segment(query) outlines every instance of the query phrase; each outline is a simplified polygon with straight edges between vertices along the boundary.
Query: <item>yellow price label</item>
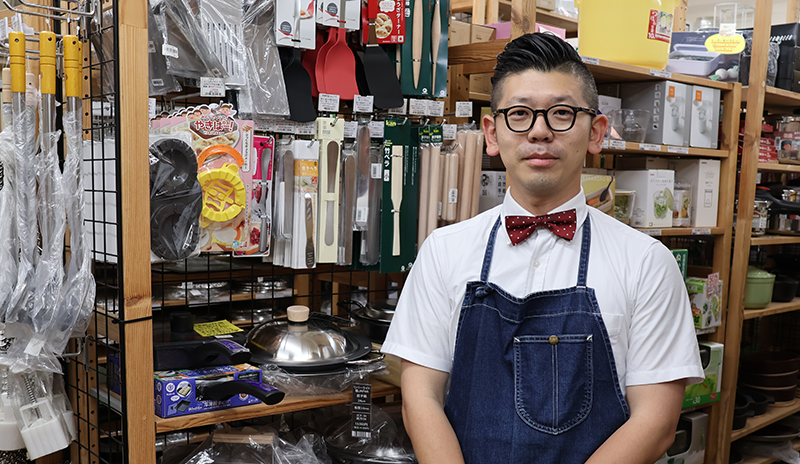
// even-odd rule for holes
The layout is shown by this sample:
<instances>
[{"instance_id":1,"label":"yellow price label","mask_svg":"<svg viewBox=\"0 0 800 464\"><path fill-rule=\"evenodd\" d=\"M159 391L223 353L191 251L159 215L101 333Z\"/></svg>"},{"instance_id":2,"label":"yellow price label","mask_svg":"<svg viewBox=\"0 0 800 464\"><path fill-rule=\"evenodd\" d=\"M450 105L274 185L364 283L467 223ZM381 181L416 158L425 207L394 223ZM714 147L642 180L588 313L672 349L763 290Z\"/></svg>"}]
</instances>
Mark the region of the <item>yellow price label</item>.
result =
<instances>
[{"instance_id":1,"label":"yellow price label","mask_svg":"<svg viewBox=\"0 0 800 464\"><path fill-rule=\"evenodd\" d=\"M200 335L206 337L210 337L240 332L244 330L225 320L196 324L194 326L194 330Z\"/></svg>"},{"instance_id":2,"label":"yellow price label","mask_svg":"<svg viewBox=\"0 0 800 464\"><path fill-rule=\"evenodd\" d=\"M705 44L706 48L711 52L723 54L737 54L742 52L745 47L745 40L741 35L737 34L730 36L723 36L719 34L715 34L706 39Z\"/></svg>"}]
</instances>

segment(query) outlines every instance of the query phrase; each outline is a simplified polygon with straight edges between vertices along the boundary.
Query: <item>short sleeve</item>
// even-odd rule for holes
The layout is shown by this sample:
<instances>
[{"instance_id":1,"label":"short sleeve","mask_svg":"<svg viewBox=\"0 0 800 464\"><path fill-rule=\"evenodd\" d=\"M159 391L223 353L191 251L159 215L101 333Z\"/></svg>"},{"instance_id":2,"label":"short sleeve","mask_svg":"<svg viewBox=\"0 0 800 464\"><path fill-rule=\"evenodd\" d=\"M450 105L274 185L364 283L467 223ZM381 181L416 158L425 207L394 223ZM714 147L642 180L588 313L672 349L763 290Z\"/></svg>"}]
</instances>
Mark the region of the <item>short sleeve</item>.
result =
<instances>
[{"instance_id":1,"label":"short sleeve","mask_svg":"<svg viewBox=\"0 0 800 464\"><path fill-rule=\"evenodd\" d=\"M402 290L382 351L414 363L444 372L450 372L452 363L450 335L451 319L454 309L454 304L448 293L441 270L439 258L437 254L436 237L434 233L424 242Z\"/></svg>"},{"instance_id":2,"label":"short sleeve","mask_svg":"<svg viewBox=\"0 0 800 464\"><path fill-rule=\"evenodd\" d=\"M629 343L627 354L627 385L641 385L667 382L680 379L687 379L687 384L693 384L704 380L688 296L682 276L671 252L662 243L654 243L645 254L634 291Z\"/></svg>"}]
</instances>

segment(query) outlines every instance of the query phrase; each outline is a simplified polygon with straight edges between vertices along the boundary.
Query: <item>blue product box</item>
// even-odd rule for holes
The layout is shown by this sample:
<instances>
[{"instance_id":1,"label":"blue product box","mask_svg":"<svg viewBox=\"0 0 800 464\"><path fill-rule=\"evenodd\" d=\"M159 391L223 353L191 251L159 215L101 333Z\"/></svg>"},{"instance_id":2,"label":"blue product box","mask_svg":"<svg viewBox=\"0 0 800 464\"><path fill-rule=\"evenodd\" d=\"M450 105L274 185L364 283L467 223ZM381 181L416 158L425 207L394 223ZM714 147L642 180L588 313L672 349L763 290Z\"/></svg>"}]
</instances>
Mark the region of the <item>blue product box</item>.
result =
<instances>
[{"instance_id":1,"label":"blue product box","mask_svg":"<svg viewBox=\"0 0 800 464\"><path fill-rule=\"evenodd\" d=\"M245 394L238 394L224 401L204 400L202 396L202 387L204 382L220 380L247 380L260 382L262 378L262 373L260 369L250 364L235 365L186 370L158 371L154 372L155 413L160 417L172 417L225 409L258 403L262 402L253 396Z\"/></svg>"}]
</instances>

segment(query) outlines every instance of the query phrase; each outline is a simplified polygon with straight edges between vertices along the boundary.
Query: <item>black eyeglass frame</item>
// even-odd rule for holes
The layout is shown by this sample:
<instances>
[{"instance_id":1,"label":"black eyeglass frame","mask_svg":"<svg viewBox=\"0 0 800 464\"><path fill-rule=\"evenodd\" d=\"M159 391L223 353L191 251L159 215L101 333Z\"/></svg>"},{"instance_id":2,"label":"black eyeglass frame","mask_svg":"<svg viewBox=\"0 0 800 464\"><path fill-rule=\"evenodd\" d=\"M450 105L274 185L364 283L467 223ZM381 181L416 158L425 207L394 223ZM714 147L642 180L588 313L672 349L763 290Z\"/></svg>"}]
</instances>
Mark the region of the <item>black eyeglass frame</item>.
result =
<instances>
[{"instance_id":1,"label":"black eyeglass frame","mask_svg":"<svg viewBox=\"0 0 800 464\"><path fill-rule=\"evenodd\" d=\"M534 109L524 105L515 105L507 108L499 109L494 113L494 117L503 114L506 127L511 131L517 133L524 133L528 132L533 128L540 112L543 116L546 124L551 131L556 132L567 132L573 128L579 112L584 112L592 116L592 118L596 117L598 113L597 109L575 106L564 104L558 104L546 109ZM570 108L573 112L573 120L569 127L565 129L554 129L551 125L547 116L548 112L557 107L565 107ZM523 108L531 111L533 115L530 126L524 130L516 130L511 128L508 122L507 113L518 108Z\"/></svg>"}]
</instances>

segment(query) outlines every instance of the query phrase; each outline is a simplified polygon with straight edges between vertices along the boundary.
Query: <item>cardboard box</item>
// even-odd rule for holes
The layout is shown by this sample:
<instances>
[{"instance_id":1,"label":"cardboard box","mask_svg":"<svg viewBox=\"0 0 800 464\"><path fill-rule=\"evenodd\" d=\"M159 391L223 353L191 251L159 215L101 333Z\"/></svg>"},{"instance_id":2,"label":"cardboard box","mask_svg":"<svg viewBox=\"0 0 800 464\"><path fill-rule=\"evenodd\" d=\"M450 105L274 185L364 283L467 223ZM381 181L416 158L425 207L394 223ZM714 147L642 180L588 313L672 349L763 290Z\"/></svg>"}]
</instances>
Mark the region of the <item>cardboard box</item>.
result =
<instances>
[{"instance_id":1,"label":"cardboard box","mask_svg":"<svg viewBox=\"0 0 800 464\"><path fill-rule=\"evenodd\" d=\"M718 282L715 286L708 282L713 279L706 278L690 277L686 279L686 285L689 297L694 324L696 329L706 329L721 326L721 320L722 297L721 292L722 285L717 276L716 281Z\"/></svg>"},{"instance_id":2,"label":"cardboard box","mask_svg":"<svg viewBox=\"0 0 800 464\"><path fill-rule=\"evenodd\" d=\"M639 170L662 169L669 169L669 159L664 157L644 156L619 156L616 161L616 168L620 170Z\"/></svg>"},{"instance_id":3,"label":"cardboard box","mask_svg":"<svg viewBox=\"0 0 800 464\"><path fill-rule=\"evenodd\" d=\"M615 181L614 177L610 175L581 174L581 185L583 189L587 204L609 215L613 216L614 210L614 201Z\"/></svg>"},{"instance_id":4,"label":"cardboard box","mask_svg":"<svg viewBox=\"0 0 800 464\"><path fill-rule=\"evenodd\" d=\"M688 257L688 249L671 249L672 253L675 258L682 275L683 280L685 281L687 277Z\"/></svg>"},{"instance_id":5,"label":"cardboard box","mask_svg":"<svg viewBox=\"0 0 800 464\"><path fill-rule=\"evenodd\" d=\"M740 64L742 53L724 54L709 51L705 44L708 38L718 34L716 30L712 32L699 31L689 32L673 32L670 44L670 58L665 70L670 72L683 74L694 75L726 82L738 82L738 73L729 73L728 70L732 70Z\"/></svg>"},{"instance_id":6,"label":"cardboard box","mask_svg":"<svg viewBox=\"0 0 800 464\"><path fill-rule=\"evenodd\" d=\"M614 169L615 165L615 155L611 154L606 154L602 153L596 154L588 153L588 151L585 159L584 168L613 169Z\"/></svg>"},{"instance_id":7,"label":"cardboard box","mask_svg":"<svg viewBox=\"0 0 800 464\"><path fill-rule=\"evenodd\" d=\"M616 170L616 187L622 190L632 190L636 191L631 222L631 226L645 228L670 228L672 224L672 192L674 188L674 171L670 170Z\"/></svg>"},{"instance_id":8,"label":"cardboard box","mask_svg":"<svg viewBox=\"0 0 800 464\"><path fill-rule=\"evenodd\" d=\"M479 196L479 212L483 212L503 203L506 191L506 173L503 171L482 171Z\"/></svg>"},{"instance_id":9,"label":"cardboard box","mask_svg":"<svg viewBox=\"0 0 800 464\"><path fill-rule=\"evenodd\" d=\"M692 201L691 226L696 228L701 227L716 227L718 215L720 172L721 165L720 160L692 159L669 160L669 169L675 170L675 181L682 181L692 185Z\"/></svg>"},{"instance_id":10,"label":"cardboard box","mask_svg":"<svg viewBox=\"0 0 800 464\"><path fill-rule=\"evenodd\" d=\"M649 111L651 116L650 123L645 138L646 143L682 146L689 146L691 119L691 98L689 94L692 86L670 81L658 81L656 82L634 83L626 83L621 86L622 107L628 109L641 109Z\"/></svg>"},{"instance_id":11,"label":"cardboard box","mask_svg":"<svg viewBox=\"0 0 800 464\"><path fill-rule=\"evenodd\" d=\"M611 110L616 109L621 109L622 105L622 99L610 96L602 95L598 95L598 107L599 111L603 114L608 115Z\"/></svg>"},{"instance_id":12,"label":"cardboard box","mask_svg":"<svg viewBox=\"0 0 800 464\"><path fill-rule=\"evenodd\" d=\"M676 450L675 454L671 455L667 453L660 459L655 464L703 464L705 456L705 450L706 436L708 424L708 414L696 411L681 415L676 433L682 430L687 434L688 447L684 450Z\"/></svg>"},{"instance_id":13,"label":"cardboard box","mask_svg":"<svg viewBox=\"0 0 800 464\"><path fill-rule=\"evenodd\" d=\"M546 10L551 11L555 10L556 6L556 0L536 0L536 7L539 8Z\"/></svg>"},{"instance_id":14,"label":"cardboard box","mask_svg":"<svg viewBox=\"0 0 800 464\"><path fill-rule=\"evenodd\" d=\"M475 43L486 42L496 39L496 31L494 28L482 25L472 24L471 27L471 43Z\"/></svg>"},{"instance_id":15,"label":"cardboard box","mask_svg":"<svg viewBox=\"0 0 800 464\"><path fill-rule=\"evenodd\" d=\"M253 365L245 364L214 367L193 370L159 371L154 372L155 413L160 417L172 417L231 408L260 402L260 400L250 395L243 394L235 395L227 400L217 401L203 399L202 394L197 392L198 383L222 379L232 380L237 379L256 381L260 382L262 378L261 370Z\"/></svg>"},{"instance_id":16,"label":"cardboard box","mask_svg":"<svg viewBox=\"0 0 800 464\"><path fill-rule=\"evenodd\" d=\"M493 75L492 73L480 73L478 74L471 74L469 77L469 89L470 93L475 93L487 95L491 95L492 90L492 86L491 79Z\"/></svg>"},{"instance_id":17,"label":"cardboard box","mask_svg":"<svg viewBox=\"0 0 800 464\"><path fill-rule=\"evenodd\" d=\"M691 120L689 145L692 147L718 149L718 144L719 125L720 115L720 90L695 85L691 87Z\"/></svg>"},{"instance_id":18,"label":"cardboard box","mask_svg":"<svg viewBox=\"0 0 800 464\"><path fill-rule=\"evenodd\" d=\"M451 19L449 28L448 45L451 46L465 45L470 43L471 39L471 24L466 22L454 20Z\"/></svg>"},{"instance_id":19,"label":"cardboard box","mask_svg":"<svg viewBox=\"0 0 800 464\"><path fill-rule=\"evenodd\" d=\"M487 24L484 26L494 28L496 31L495 36L495 40L510 39L511 35L511 21L503 21L501 22ZM566 39L566 30L558 27L536 23L535 26L535 32L547 32L557 36L562 39Z\"/></svg>"},{"instance_id":20,"label":"cardboard box","mask_svg":"<svg viewBox=\"0 0 800 464\"><path fill-rule=\"evenodd\" d=\"M698 384L686 386L683 408L695 407L714 402L719 400L721 388L724 347L722 344L711 342L699 342L700 349L709 355L702 354L704 374L704 381Z\"/></svg>"}]
</instances>

